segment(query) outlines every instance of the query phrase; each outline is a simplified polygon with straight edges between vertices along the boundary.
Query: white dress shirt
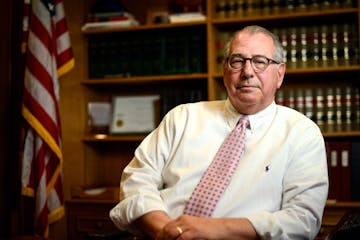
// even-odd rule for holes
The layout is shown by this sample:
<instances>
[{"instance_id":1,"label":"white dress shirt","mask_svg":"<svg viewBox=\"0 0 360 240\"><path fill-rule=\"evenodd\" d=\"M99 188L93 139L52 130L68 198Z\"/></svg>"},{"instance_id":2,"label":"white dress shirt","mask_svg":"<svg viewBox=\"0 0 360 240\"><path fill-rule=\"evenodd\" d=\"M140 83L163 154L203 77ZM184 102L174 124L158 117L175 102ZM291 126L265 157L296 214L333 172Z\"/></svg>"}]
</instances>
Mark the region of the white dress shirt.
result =
<instances>
[{"instance_id":1,"label":"white dress shirt","mask_svg":"<svg viewBox=\"0 0 360 240\"><path fill-rule=\"evenodd\" d=\"M245 150L231 181L217 205L212 217L245 217L250 220L259 235L266 239L314 239L321 225L322 216L328 193L328 179L326 155L323 136L316 124L295 110L273 103L264 110L254 115L249 115L250 126L247 130ZM169 112L155 130L149 134L135 151L135 156L128 166L124 169L121 181L120 201L110 212L111 219L121 229L129 229L131 222L150 211L159 210L165 211L172 219L182 214L186 203L203 174L210 164L223 141L235 126L240 116L234 109L229 100L225 101L210 101L180 105Z\"/></svg>"}]
</instances>

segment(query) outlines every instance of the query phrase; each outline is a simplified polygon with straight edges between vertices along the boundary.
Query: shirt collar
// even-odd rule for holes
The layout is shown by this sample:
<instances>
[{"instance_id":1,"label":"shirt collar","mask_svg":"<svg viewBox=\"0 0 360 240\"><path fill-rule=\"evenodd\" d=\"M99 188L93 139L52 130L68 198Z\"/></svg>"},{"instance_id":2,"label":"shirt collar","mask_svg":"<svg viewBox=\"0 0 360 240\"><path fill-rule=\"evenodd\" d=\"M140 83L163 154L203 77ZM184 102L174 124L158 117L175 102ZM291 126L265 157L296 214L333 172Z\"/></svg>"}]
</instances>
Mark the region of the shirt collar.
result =
<instances>
[{"instance_id":1,"label":"shirt collar","mask_svg":"<svg viewBox=\"0 0 360 240\"><path fill-rule=\"evenodd\" d=\"M276 105L273 101L270 105L261 111L257 113L252 115L248 115L249 119L249 126L252 132L258 128L262 125L267 123L271 123L271 121L273 118L276 112ZM238 113L231 103L229 99L227 98L225 102L225 109L224 107L225 114L228 124L231 129L233 129L241 117L242 115Z\"/></svg>"}]
</instances>

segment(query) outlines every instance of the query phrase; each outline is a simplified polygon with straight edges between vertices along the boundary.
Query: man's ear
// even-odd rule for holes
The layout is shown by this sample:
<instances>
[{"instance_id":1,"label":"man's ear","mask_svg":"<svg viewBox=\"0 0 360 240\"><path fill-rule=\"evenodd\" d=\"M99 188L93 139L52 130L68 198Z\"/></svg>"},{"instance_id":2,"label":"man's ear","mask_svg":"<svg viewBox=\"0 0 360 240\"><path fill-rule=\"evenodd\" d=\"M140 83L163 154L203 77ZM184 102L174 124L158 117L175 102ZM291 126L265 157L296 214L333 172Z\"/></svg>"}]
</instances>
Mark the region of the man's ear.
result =
<instances>
[{"instance_id":1,"label":"man's ear","mask_svg":"<svg viewBox=\"0 0 360 240\"><path fill-rule=\"evenodd\" d=\"M278 67L278 71L277 73L278 77L277 88L278 90L281 86L285 75L286 68L286 64L284 63L280 63Z\"/></svg>"},{"instance_id":2,"label":"man's ear","mask_svg":"<svg viewBox=\"0 0 360 240\"><path fill-rule=\"evenodd\" d=\"M227 66L226 61L224 58L222 61L222 66L223 74L225 74L227 70Z\"/></svg>"}]
</instances>

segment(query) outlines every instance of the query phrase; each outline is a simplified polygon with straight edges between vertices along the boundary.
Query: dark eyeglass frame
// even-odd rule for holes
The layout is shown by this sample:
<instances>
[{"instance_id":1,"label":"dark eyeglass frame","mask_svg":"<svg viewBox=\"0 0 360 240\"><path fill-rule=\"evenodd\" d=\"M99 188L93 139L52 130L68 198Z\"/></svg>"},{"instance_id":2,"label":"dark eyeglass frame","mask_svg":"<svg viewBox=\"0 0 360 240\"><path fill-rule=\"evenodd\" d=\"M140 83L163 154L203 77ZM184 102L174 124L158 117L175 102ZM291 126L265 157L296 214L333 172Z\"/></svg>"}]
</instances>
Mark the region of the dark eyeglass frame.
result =
<instances>
[{"instance_id":1,"label":"dark eyeglass frame","mask_svg":"<svg viewBox=\"0 0 360 240\"><path fill-rule=\"evenodd\" d=\"M257 72L261 72L266 70L268 66L272 63L276 64L280 64L281 62L275 60L262 55L255 55L250 58L243 57L241 54L233 54L226 58L226 60L227 64L230 69L234 71L239 71L244 68L245 65L247 60L249 60L254 71ZM237 68L232 66L231 59L235 57L239 59L238 63L239 65L240 60L242 61L241 66ZM264 67L260 67L255 64L257 63L254 63L254 59L259 59L264 60L262 64L264 64Z\"/></svg>"}]
</instances>

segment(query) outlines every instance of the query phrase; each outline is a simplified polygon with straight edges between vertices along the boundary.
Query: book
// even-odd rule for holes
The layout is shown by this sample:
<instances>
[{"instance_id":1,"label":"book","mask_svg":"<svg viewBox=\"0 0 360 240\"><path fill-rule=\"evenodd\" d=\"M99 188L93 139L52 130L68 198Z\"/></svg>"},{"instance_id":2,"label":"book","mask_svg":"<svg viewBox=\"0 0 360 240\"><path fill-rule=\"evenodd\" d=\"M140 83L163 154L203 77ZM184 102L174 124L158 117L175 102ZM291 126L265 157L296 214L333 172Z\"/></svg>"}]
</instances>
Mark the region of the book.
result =
<instances>
[{"instance_id":1,"label":"book","mask_svg":"<svg viewBox=\"0 0 360 240\"><path fill-rule=\"evenodd\" d=\"M295 68L297 67L298 57L298 43L299 45L297 34L297 28L293 27L290 27L288 34L289 34L290 40L290 50L289 55L290 53L289 62L289 67L291 68Z\"/></svg>"},{"instance_id":2,"label":"book","mask_svg":"<svg viewBox=\"0 0 360 240\"><path fill-rule=\"evenodd\" d=\"M328 161L329 179L329 200L338 201L351 201L351 150L351 141L347 140L332 140L326 142L326 148Z\"/></svg>"},{"instance_id":3,"label":"book","mask_svg":"<svg viewBox=\"0 0 360 240\"><path fill-rule=\"evenodd\" d=\"M327 54L331 51L330 42L327 40L329 39L328 34L329 30L328 26L324 24L325 25L321 25L320 29L321 53L321 62L322 66L327 66L329 65L328 60L329 62L329 54Z\"/></svg>"},{"instance_id":4,"label":"book","mask_svg":"<svg viewBox=\"0 0 360 240\"><path fill-rule=\"evenodd\" d=\"M189 51L190 49L190 41L189 36L181 35L177 37L176 43L177 47L176 48L176 52L177 66L176 73L182 73L187 74L185 73L190 73L190 65L189 67L190 55ZM172 56L173 58L175 57L173 56Z\"/></svg>"},{"instance_id":5,"label":"book","mask_svg":"<svg viewBox=\"0 0 360 240\"><path fill-rule=\"evenodd\" d=\"M127 16L123 14L125 13L109 13L109 15L106 13L100 15L96 14L90 14L84 18L84 23L95 22L101 22L114 21L123 20L127 20L130 18Z\"/></svg>"},{"instance_id":6,"label":"book","mask_svg":"<svg viewBox=\"0 0 360 240\"><path fill-rule=\"evenodd\" d=\"M220 18L225 18L226 16L226 0L218 0L216 3L216 17L222 19Z\"/></svg>"},{"instance_id":7,"label":"book","mask_svg":"<svg viewBox=\"0 0 360 240\"><path fill-rule=\"evenodd\" d=\"M85 22L81 28L82 31L91 30L91 29L108 28L115 28L132 27L137 26L140 24L139 23L136 19L131 13L125 12L119 12L115 11L117 12L103 12L91 14L85 19Z\"/></svg>"},{"instance_id":8,"label":"book","mask_svg":"<svg viewBox=\"0 0 360 240\"><path fill-rule=\"evenodd\" d=\"M287 0L285 1L284 2L284 11L288 12L292 12L295 11L295 0Z\"/></svg>"},{"instance_id":9,"label":"book","mask_svg":"<svg viewBox=\"0 0 360 240\"><path fill-rule=\"evenodd\" d=\"M349 32L350 30L349 24L344 24L342 29L343 31L343 40L342 38L343 46L343 54L342 54L344 65L349 65L350 63L350 53L351 43L348 41L350 41L349 36L351 33Z\"/></svg>"},{"instance_id":10,"label":"book","mask_svg":"<svg viewBox=\"0 0 360 240\"><path fill-rule=\"evenodd\" d=\"M130 19L126 19L124 20L116 20L110 21L92 22L88 22L84 24L81 28L82 31L90 30L94 29L98 29L117 28L124 28L138 26L139 24L136 20Z\"/></svg>"},{"instance_id":11,"label":"book","mask_svg":"<svg viewBox=\"0 0 360 240\"><path fill-rule=\"evenodd\" d=\"M266 15L270 14L271 12L275 10L274 2L276 1L268 0L263 0L262 3L260 10L261 8L261 14Z\"/></svg>"},{"instance_id":12,"label":"book","mask_svg":"<svg viewBox=\"0 0 360 240\"><path fill-rule=\"evenodd\" d=\"M320 59L320 39L319 30L318 26L314 25L316 26L311 27L310 31L312 32L312 44L310 48L312 60L312 62L311 60L312 66L318 66Z\"/></svg>"},{"instance_id":13,"label":"book","mask_svg":"<svg viewBox=\"0 0 360 240\"><path fill-rule=\"evenodd\" d=\"M287 92L286 103L285 101L286 106L287 106L294 109L295 107L295 94L294 89L288 89Z\"/></svg>"},{"instance_id":14,"label":"book","mask_svg":"<svg viewBox=\"0 0 360 240\"><path fill-rule=\"evenodd\" d=\"M334 89L331 87L327 87L326 90L325 104L326 114L326 124L328 128L329 132L330 131L334 130L334 125L336 121L335 102L335 96Z\"/></svg>"},{"instance_id":15,"label":"book","mask_svg":"<svg viewBox=\"0 0 360 240\"><path fill-rule=\"evenodd\" d=\"M176 34L166 35L165 46L165 53L164 51L165 56L165 60L163 64L164 66L164 74L176 74L178 70L177 58L178 38L179 36Z\"/></svg>"},{"instance_id":16,"label":"book","mask_svg":"<svg viewBox=\"0 0 360 240\"><path fill-rule=\"evenodd\" d=\"M169 15L169 19L170 23L179 23L186 22L201 21L205 21L206 19L206 17L203 13L199 12L186 12L182 13L177 13L171 14Z\"/></svg>"},{"instance_id":17,"label":"book","mask_svg":"<svg viewBox=\"0 0 360 240\"><path fill-rule=\"evenodd\" d=\"M222 62L224 59L224 49L226 44L230 37L230 33L228 32L222 31L224 32L218 32L215 39L216 51L217 56L216 57L217 72L222 72Z\"/></svg>"},{"instance_id":18,"label":"book","mask_svg":"<svg viewBox=\"0 0 360 240\"><path fill-rule=\"evenodd\" d=\"M231 18L235 17L236 15L238 6L235 0L228 0L227 2L227 6L226 8L227 12L225 13L227 13L226 17Z\"/></svg>"},{"instance_id":19,"label":"book","mask_svg":"<svg viewBox=\"0 0 360 240\"><path fill-rule=\"evenodd\" d=\"M279 89L278 91L277 89L276 96L276 103L280 105L285 106L285 102L284 91L283 89Z\"/></svg>"},{"instance_id":20,"label":"book","mask_svg":"<svg viewBox=\"0 0 360 240\"><path fill-rule=\"evenodd\" d=\"M328 200L333 201L335 202L339 200L340 192L340 185L341 187L340 181L341 177L340 176L338 155L336 150L334 149L334 145L335 143L331 141L327 141L325 142L327 158L328 169L329 183L329 187Z\"/></svg>"},{"instance_id":21,"label":"book","mask_svg":"<svg viewBox=\"0 0 360 240\"><path fill-rule=\"evenodd\" d=\"M352 112L354 116L354 119L353 124L354 122L357 126L357 128L355 129L359 130L360 126L360 93L359 88L356 88L356 87L352 89Z\"/></svg>"},{"instance_id":22,"label":"book","mask_svg":"<svg viewBox=\"0 0 360 240\"><path fill-rule=\"evenodd\" d=\"M312 120L315 120L314 107L314 101L313 90L310 88L306 88L305 91L304 105L305 109L305 115Z\"/></svg>"},{"instance_id":23,"label":"book","mask_svg":"<svg viewBox=\"0 0 360 240\"><path fill-rule=\"evenodd\" d=\"M289 51L288 34L286 29L285 28L281 28L279 31L279 39L282 45L283 49L283 61L284 63L288 62L289 58L290 58ZM275 30L274 28L273 32Z\"/></svg>"},{"instance_id":24,"label":"book","mask_svg":"<svg viewBox=\"0 0 360 240\"><path fill-rule=\"evenodd\" d=\"M305 104L304 89L298 88L297 90L296 88L295 99L295 109L300 112L304 114L305 114Z\"/></svg>"},{"instance_id":25,"label":"book","mask_svg":"<svg viewBox=\"0 0 360 240\"><path fill-rule=\"evenodd\" d=\"M353 141L351 144L351 193L351 200L354 201L360 201L360 173L360 142L358 141Z\"/></svg>"},{"instance_id":26,"label":"book","mask_svg":"<svg viewBox=\"0 0 360 240\"><path fill-rule=\"evenodd\" d=\"M203 101L207 99L206 90L200 87L200 86L196 86L192 88L190 88L180 87L162 90L164 91L161 93L160 106L160 118L164 117L166 113L172 109L180 104L186 103L190 103L194 102Z\"/></svg>"},{"instance_id":27,"label":"book","mask_svg":"<svg viewBox=\"0 0 360 240\"><path fill-rule=\"evenodd\" d=\"M336 125L339 126L341 125L343 121L342 120L342 95L341 91L342 91L340 87L335 87L335 110L334 108L335 113Z\"/></svg>"},{"instance_id":28,"label":"book","mask_svg":"<svg viewBox=\"0 0 360 240\"><path fill-rule=\"evenodd\" d=\"M193 32L189 35L190 39L189 50L189 64L190 72L193 73L201 73L206 72L206 65L207 67L206 60L206 56L205 58L206 52L206 47L204 43L205 33L203 30L204 29L200 29L196 32L198 33Z\"/></svg>"},{"instance_id":29,"label":"book","mask_svg":"<svg viewBox=\"0 0 360 240\"><path fill-rule=\"evenodd\" d=\"M301 28L300 26L300 31L299 36L300 34L300 54L299 52L300 66L303 67L308 67L308 43L307 28L303 26Z\"/></svg>"},{"instance_id":30,"label":"book","mask_svg":"<svg viewBox=\"0 0 360 240\"><path fill-rule=\"evenodd\" d=\"M239 17L241 17L245 15L244 11L245 7L245 2L247 1L243 0L238 0L236 1L237 7L236 16Z\"/></svg>"},{"instance_id":31,"label":"book","mask_svg":"<svg viewBox=\"0 0 360 240\"><path fill-rule=\"evenodd\" d=\"M346 86L344 90L343 91L343 96L342 94L343 100L342 99L343 113L343 117L344 123L349 124L347 125L351 124L352 120L352 104L351 100L352 98L352 94L351 96L352 91L350 86Z\"/></svg>"},{"instance_id":32,"label":"book","mask_svg":"<svg viewBox=\"0 0 360 240\"><path fill-rule=\"evenodd\" d=\"M320 88L316 88L315 93L316 91L315 102L315 107L316 117L315 115L316 122L319 126L323 126L326 120L326 117L324 103L325 96L324 98L324 93L323 89L319 87Z\"/></svg>"},{"instance_id":33,"label":"book","mask_svg":"<svg viewBox=\"0 0 360 240\"><path fill-rule=\"evenodd\" d=\"M340 161L341 171L341 186L340 201L350 201L351 199L351 142L347 140L339 141L337 145L339 148Z\"/></svg>"},{"instance_id":34,"label":"book","mask_svg":"<svg viewBox=\"0 0 360 240\"><path fill-rule=\"evenodd\" d=\"M331 55L332 65L333 65L337 66L339 63L339 43L340 41L338 31L339 33L339 29L337 24L332 24L331 27Z\"/></svg>"}]
</instances>

